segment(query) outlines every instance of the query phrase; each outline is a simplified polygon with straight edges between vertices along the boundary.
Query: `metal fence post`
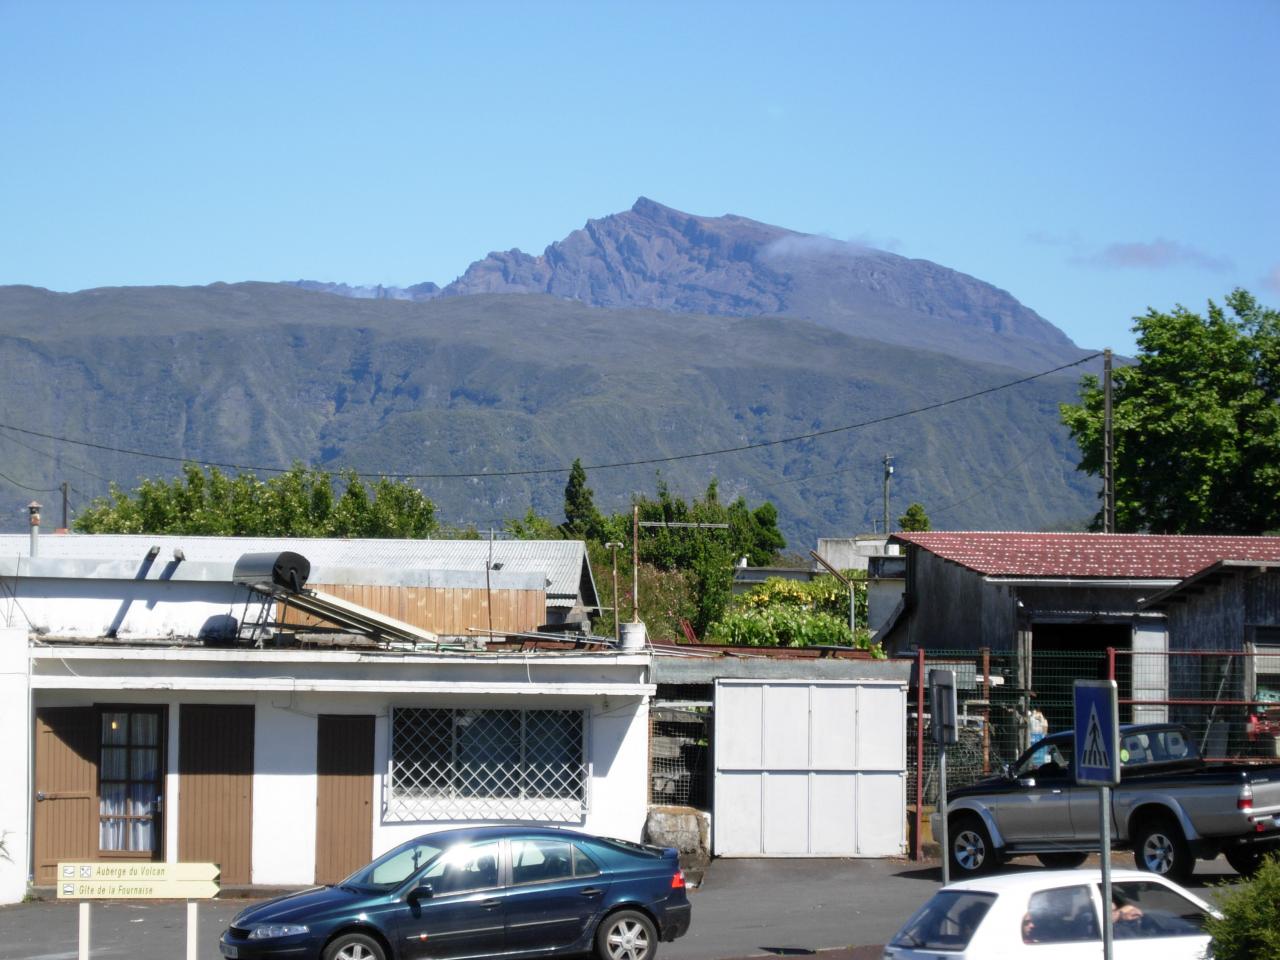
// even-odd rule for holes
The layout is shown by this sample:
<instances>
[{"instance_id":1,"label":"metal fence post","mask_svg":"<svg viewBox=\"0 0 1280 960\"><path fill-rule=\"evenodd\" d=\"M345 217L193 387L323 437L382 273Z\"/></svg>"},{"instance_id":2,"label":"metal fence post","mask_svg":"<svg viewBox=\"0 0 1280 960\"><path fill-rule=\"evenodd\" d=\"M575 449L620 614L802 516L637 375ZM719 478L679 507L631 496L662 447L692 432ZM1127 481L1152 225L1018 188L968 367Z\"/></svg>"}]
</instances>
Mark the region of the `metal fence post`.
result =
<instances>
[{"instance_id":1,"label":"metal fence post","mask_svg":"<svg viewBox=\"0 0 1280 960\"><path fill-rule=\"evenodd\" d=\"M922 834L924 821L923 814L923 787L925 762L924 751L923 720L925 653L924 648L917 648L916 665L917 680L916 701L916 766L915 813L915 836L913 858L918 861L922 859L923 845Z\"/></svg>"}]
</instances>

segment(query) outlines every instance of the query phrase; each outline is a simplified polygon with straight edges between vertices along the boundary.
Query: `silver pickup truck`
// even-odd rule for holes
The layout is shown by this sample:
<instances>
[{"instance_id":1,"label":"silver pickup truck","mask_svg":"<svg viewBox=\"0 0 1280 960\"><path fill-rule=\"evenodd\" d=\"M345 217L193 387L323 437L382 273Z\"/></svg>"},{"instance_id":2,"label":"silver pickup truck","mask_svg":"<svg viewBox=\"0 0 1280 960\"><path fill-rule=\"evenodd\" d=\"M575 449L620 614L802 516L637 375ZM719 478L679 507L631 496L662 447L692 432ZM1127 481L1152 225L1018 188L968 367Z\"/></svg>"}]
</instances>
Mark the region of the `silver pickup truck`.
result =
<instances>
[{"instance_id":1,"label":"silver pickup truck","mask_svg":"<svg viewBox=\"0 0 1280 960\"><path fill-rule=\"evenodd\" d=\"M1112 845L1133 850L1137 867L1179 881L1190 875L1196 859L1212 859L1222 852L1237 871L1250 874L1268 851L1280 849L1280 764L1258 765L1206 764L1184 727L1170 724L1122 725L1120 733L1121 783L1112 790ZM948 854L953 877L973 876L996 868L1008 857L1033 853L1048 867L1073 867L1099 848L1099 790L1075 785L1072 734L1067 731L1038 741L1000 775L948 793ZM934 837L941 837L940 823L934 814Z\"/></svg>"}]
</instances>

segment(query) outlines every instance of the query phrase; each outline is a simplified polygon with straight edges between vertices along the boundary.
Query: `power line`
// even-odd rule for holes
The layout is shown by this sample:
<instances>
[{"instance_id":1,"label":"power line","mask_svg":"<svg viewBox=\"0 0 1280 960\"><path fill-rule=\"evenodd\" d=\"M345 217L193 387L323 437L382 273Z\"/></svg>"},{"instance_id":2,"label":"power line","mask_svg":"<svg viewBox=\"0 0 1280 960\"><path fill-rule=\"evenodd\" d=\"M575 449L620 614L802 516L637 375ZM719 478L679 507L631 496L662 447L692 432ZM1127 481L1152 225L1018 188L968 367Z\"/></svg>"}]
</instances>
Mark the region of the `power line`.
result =
<instances>
[{"instance_id":1,"label":"power line","mask_svg":"<svg viewBox=\"0 0 1280 960\"><path fill-rule=\"evenodd\" d=\"M793 436L723 448L661 457L654 457L585 466L585 470L601 470L668 463L748 451L862 429L942 408L1020 385L1085 363L1102 355L1096 351L1079 359L1044 371L967 394L904 411L850 424ZM0 427L28 435L113 453L169 462L186 463L232 470L265 473L286 473L289 468L249 465L157 454L75 439L0 423ZM413 480L444 479L483 479L562 474L567 468L554 467L507 471L454 473L382 473L356 472L359 477Z\"/></svg>"},{"instance_id":2,"label":"power line","mask_svg":"<svg viewBox=\"0 0 1280 960\"><path fill-rule=\"evenodd\" d=\"M79 471L108 485L111 481L89 470L68 461L62 461L54 454L23 442L14 437L0 433L0 437L8 441L63 465ZM11 427L7 429L14 429L26 433L31 432ZM3 423L0 427L5 427ZM67 441L73 443L76 441Z\"/></svg>"},{"instance_id":3,"label":"power line","mask_svg":"<svg viewBox=\"0 0 1280 960\"><path fill-rule=\"evenodd\" d=\"M10 477L3 473L0 473L0 478L6 481L12 485L31 492L38 493L53 493L58 492L60 488L39 488L25 484Z\"/></svg>"}]
</instances>

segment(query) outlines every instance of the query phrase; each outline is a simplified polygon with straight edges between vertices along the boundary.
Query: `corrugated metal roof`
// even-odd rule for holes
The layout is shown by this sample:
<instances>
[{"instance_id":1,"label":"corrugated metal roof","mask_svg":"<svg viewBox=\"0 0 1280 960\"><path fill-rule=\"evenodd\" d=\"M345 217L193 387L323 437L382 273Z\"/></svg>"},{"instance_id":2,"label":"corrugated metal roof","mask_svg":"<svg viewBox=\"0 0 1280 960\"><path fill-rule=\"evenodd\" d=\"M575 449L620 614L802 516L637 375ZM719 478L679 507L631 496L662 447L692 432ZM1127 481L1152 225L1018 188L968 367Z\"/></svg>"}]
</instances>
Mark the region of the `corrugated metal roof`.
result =
<instances>
[{"instance_id":1,"label":"corrugated metal roof","mask_svg":"<svg viewBox=\"0 0 1280 960\"><path fill-rule=\"evenodd\" d=\"M311 581L324 584L326 569L398 569L411 568L456 571L483 571L490 558L505 572L540 573L546 577L548 605L568 606L578 598L584 575L588 584L582 600L589 607L597 602L584 542L580 541L354 539L202 537L198 536L45 534L39 540L39 557L65 559L142 560L152 545L160 547L162 555L169 555L174 547L181 547L188 561L232 563L243 554L289 550L302 554L312 563ZM29 548L28 535L0 534L0 556L26 556Z\"/></svg>"},{"instance_id":2,"label":"corrugated metal roof","mask_svg":"<svg viewBox=\"0 0 1280 960\"><path fill-rule=\"evenodd\" d=\"M945 559L988 576L1067 577L1110 579L1183 579L1223 559L1280 563L1280 537L1004 532L932 532L894 534L893 540L912 544Z\"/></svg>"}]
</instances>

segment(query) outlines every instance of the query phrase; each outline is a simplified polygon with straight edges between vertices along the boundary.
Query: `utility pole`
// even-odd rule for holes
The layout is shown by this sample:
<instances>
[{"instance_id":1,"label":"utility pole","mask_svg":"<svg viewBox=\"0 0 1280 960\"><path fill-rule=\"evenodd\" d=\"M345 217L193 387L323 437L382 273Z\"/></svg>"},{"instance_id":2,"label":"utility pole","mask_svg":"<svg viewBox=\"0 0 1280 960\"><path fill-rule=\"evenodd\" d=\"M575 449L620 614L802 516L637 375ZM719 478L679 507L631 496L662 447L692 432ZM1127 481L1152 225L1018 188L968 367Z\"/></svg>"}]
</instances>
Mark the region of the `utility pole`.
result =
<instances>
[{"instance_id":1,"label":"utility pole","mask_svg":"<svg viewBox=\"0 0 1280 960\"><path fill-rule=\"evenodd\" d=\"M612 541L605 544L606 548L611 550L612 560L613 602L614 621L615 647L620 647L620 600L618 592L618 579L617 550L623 546L622 542Z\"/></svg>"},{"instance_id":2,"label":"utility pole","mask_svg":"<svg viewBox=\"0 0 1280 960\"><path fill-rule=\"evenodd\" d=\"M1113 399L1112 350L1108 347L1104 352L1104 378L1103 463L1103 533L1115 533L1114 441L1113 432Z\"/></svg>"},{"instance_id":3,"label":"utility pole","mask_svg":"<svg viewBox=\"0 0 1280 960\"><path fill-rule=\"evenodd\" d=\"M639 623L638 610L639 595L638 590L638 555L639 507L637 503L633 507L633 612L632 623Z\"/></svg>"},{"instance_id":4,"label":"utility pole","mask_svg":"<svg viewBox=\"0 0 1280 960\"><path fill-rule=\"evenodd\" d=\"M62 499L62 531L65 532L69 530L68 521L69 482L64 481L60 484Z\"/></svg>"},{"instance_id":5,"label":"utility pole","mask_svg":"<svg viewBox=\"0 0 1280 960\"><path fill-rule=\"evenodd\" d=\"M893 462L894 457L886 453L883 458L884 473L883 478L883 517L884 527L883 532L887 538L890 532L889 508L890 486L890 479L894 471Z\"/></svg>"}]
</instances>

